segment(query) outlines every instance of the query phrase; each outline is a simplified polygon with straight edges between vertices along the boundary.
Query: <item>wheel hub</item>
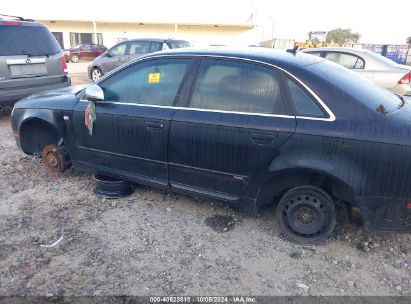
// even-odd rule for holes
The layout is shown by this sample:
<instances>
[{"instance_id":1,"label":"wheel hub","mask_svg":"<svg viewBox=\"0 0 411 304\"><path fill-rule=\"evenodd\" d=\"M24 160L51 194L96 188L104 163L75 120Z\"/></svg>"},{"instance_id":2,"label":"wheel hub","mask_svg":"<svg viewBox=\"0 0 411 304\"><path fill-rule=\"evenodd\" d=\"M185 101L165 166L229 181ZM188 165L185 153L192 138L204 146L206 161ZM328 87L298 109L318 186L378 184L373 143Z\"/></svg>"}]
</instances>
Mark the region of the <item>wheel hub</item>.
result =
<instances>
[{"instance_id":1,"label":"wheel hub","mask_svg":"<svg viewBox=\"0 0 411 304\"><path fill-rule=\"evenodd\" d=\"M316 214L310 209L306 207L300 207L296 212L296 216L299 221L305 224L309 224L313 223L316 219Z\"/></svg>"},{"instance_id":2,"label":"wheel hub","mask_svg":"<svg viewBox=\"0 0 411 304\"><path fill-rule=\"evenodd\" d=\"M56 167L58 166L58 161L55 154L53 152L49 152L46 157L45 161L47 162L47 166Z\"/></svg>"},{"instance_id":3,"label":"wheel hub","mask_svg":"<svg viewBox=\"0 0 411 304\"><path fill-rule=\"evenodd\" d=\"M70 156L63 146L57 146L54 144L50 144L43 148L42 152L42 156L43 162L45 166L49 171L56 172L62 172L71 167L71 163Z\"/></svg>"},{"instance_id":4,"label":"wheel hub","mask_svg":"<svg viewBox=\"0 0 411 304\"><path fill-rule=\"evenodd\" d=\"M284 209L284 215L289 228L295 233L301 235L306 236L315 235L321 233L323 229L327 226L327 218L325 215L326 211L323 205L317 198L309 196L298 196L293 198L292 198L285 204Z\"/></svg>"}]
</instances>

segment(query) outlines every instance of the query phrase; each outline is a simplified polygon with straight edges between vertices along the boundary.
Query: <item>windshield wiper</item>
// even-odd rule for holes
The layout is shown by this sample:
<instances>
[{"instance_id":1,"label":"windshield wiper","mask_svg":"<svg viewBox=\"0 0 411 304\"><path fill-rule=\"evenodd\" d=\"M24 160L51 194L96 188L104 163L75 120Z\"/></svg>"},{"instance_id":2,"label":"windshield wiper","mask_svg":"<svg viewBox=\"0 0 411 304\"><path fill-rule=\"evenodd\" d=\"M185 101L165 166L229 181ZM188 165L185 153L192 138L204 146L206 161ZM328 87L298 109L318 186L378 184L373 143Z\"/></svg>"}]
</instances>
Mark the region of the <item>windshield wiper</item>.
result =
<instances>
[{"instance_id":1,"label":"windshield wiper","mask_svg":"<svg viewBox=\"0 0 411 304\"><path fill-rule=\"evenodd\" d=\"M398 105L398 109L402 108L405 104L405 99L402 95L396 94L395 94L401 101L402 102Z\"/></svg>"},{"instance_id":2,"label":"windshield wiper","mask_svg":"<svg viewBox=\"0 0 411 304\"><path fill-rule=\"evenodd\" d=\"M23 50L22 51L23 54L29 56L27 57L40 56L47 56L45 57L49 58L50 54L42 53L28 53L27 51Z\"/></svg>"}]
</instances>

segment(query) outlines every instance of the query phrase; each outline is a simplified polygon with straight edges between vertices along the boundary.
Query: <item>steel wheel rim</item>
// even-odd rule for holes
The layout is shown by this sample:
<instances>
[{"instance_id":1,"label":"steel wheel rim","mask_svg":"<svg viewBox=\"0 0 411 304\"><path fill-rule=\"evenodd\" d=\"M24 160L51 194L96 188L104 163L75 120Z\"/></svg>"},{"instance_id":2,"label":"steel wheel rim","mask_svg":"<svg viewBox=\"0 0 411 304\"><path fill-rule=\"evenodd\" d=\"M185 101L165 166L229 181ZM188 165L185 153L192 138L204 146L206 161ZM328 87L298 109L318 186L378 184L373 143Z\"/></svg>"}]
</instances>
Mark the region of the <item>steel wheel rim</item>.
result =
<instances>
[{"instance_id":1,"label":"steel wheel rim","mask_svg":"<svg viewBox=\"0 0 411 304\"><path fill-rule=\"evenodd\" d=\"M322 202L320 198L310 194L304 195L297 195L290 197L284 205L282 212L285 224L294 234L305 237L314 237L323 234L328 230L330 222L328 214L330 211L325 203Z\"/></svg>"},{"instance_id":2,"label":"steel wheel rim","mask_svg":"<svg viewBox=\"0 0 411 304\"><path fill-rule=\"evenodd\" d=\"M77 55L73 55L75 56L72 56L72 61L75 63L77 63L79 58Z\"/></svg>"}]
</instances>

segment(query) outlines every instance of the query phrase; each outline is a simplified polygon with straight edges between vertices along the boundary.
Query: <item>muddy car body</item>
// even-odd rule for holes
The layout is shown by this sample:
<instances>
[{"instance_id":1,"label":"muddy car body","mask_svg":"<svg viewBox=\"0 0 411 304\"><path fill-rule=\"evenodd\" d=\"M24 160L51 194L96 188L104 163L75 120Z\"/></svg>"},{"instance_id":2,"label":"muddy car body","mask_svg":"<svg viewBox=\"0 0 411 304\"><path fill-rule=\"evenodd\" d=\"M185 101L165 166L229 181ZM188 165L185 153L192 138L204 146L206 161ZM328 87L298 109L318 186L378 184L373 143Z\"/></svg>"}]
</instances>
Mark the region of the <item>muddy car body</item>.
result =
<instances>
[{"instance_id":1,"label":"muddy car body","mask_svg":"<svg viewBox=\"0 0 411 304\"><path fill-rule=\"evenodd\" d=\"M411 106L385 89L379 88L337 65L317 57L291 52L275 52L258 49L236 50L225 49L203 50L191 50L187 49L151 54L127 64L106 75L95 84L84 90L52 92L24 99L15 105L12 115L12 127L18 144L26 154L40 153L45 146L59 143L74 166L80 169L165 189L202 195L229 202L233 205L253 212L264 205L277 204L276 211L280 226L288 238L298 243L318 243L324 241L334 229L336 222L334 202L341 201L352 209L360 210L366 226L373 229L411 231L411 207L409 201L411 189ZM91 100L96 104L96 119L91 136L84 122L85 112Z\"/></svg>"}]
</instances>

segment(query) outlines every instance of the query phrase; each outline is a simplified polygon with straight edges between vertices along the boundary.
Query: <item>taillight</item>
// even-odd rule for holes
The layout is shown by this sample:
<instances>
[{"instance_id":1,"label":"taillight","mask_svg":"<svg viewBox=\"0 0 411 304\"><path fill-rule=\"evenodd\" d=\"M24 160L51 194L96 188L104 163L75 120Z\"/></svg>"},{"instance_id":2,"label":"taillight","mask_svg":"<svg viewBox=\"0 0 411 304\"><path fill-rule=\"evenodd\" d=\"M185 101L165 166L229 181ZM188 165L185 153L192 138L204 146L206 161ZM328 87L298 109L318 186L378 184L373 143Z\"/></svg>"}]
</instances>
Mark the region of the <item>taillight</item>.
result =
<instances>
[{"instance_id":1,"label":"taillight","mask_svg":"<svg viewBox=\"0 0 411 304\"><path fill-rule=\"evenodd\" d=\"M11 21L3 21L1 22L0 23L0 24L9 25L15 25L20 26L21 24L21 22Z\"/></svg>"},{"instance_id":2,"label":"taillight","mask_svg":"<svg viewBox=\"0 0 411 304\"><path fill-rule=\"evenodd\" d=\"M67 63L65 59L64 54L62 58L61 57L62 66L64 74L64 75L68 75L68 72Z\"/></svg>"},{"instance_id":3,"label":"taillight","mask_svg":"<svg viewBox=\"0 0 411 304\"><path fill-rule=\"evenodd\" d=\"M402 77L398 82L398 84L410 84L411 82L411 72L407 74Z\"/></svg>"}]
</instances>

